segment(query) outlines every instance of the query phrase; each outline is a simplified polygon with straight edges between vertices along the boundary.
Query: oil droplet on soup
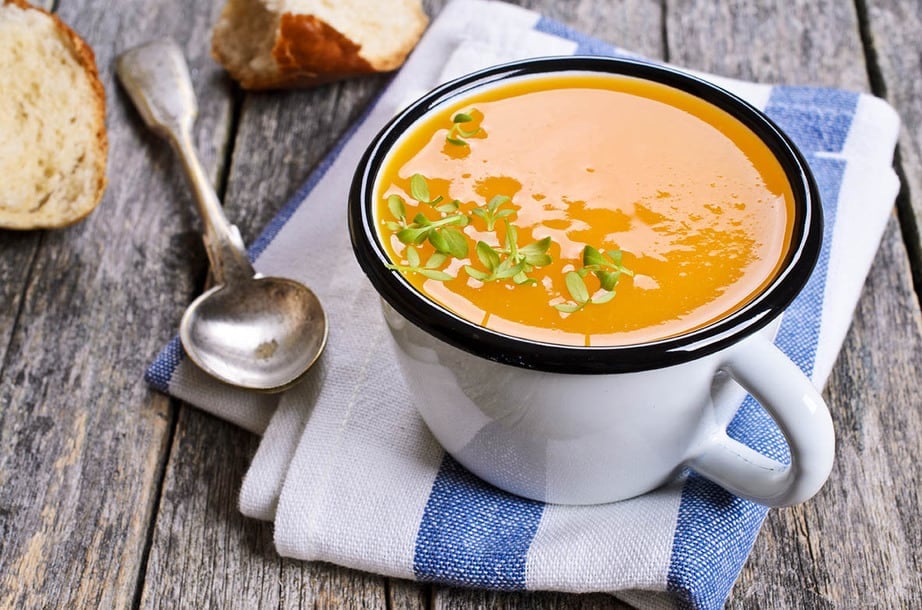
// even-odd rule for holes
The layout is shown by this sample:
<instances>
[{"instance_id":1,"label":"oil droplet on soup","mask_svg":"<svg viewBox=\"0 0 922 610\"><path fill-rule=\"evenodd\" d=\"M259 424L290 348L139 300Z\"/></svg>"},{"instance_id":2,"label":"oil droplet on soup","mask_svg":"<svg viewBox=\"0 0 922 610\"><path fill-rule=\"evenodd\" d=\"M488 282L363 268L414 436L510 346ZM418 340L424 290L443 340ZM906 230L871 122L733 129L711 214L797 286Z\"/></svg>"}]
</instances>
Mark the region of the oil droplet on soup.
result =
<instances>
[{"instance_id":1,"label":"oil droplet on soup","mask_svg":"<svg viewBox=\"0 0 922 610\"><path fill-rule=\"evenodd\" d=\"M467 319L506 334L554 343L578 345L622 345L654 341L706 326L743 307L773 279L786 256L794 215L793 193L778 160L758 137L728 113L678 89L630 77L568 74L512 82L474 93L426 118L400 140L383 164L376 187L378 226L391 259L398 264L406 264L407 248L386 225L395 220L385 200L396 193L406 201L406 223L421 213L435 220L450 214L414 200L409 180L415 173L426 177L431 199L456 200L468 224L458 227L470 244L467 258L449 258L442 268L455 278L441 282L410 271L405 276L426 296ZM506 224L499 220L491 232L472 209L485 207L495 195L511 198L504 207L515 211L504 219L517 228L519 246L550 236L552 262L528 273L535 282L518 286L509 280L481 282L464 272L464 265L476 266L475 245L480 239L500 251L505 245ZM621 274L613 299L566 314L553 306L570 300L564 276L582 266L581 253L586 244L603 251L621 250L623 264L633 275ZM468 135L461 144L446 141L459 111L472 120L461 125ZM430 259L434 247L426 242L413 246L422 262ZM599 288L590 274L585 281L591 293Z\"/></svg>"}]
</instances>

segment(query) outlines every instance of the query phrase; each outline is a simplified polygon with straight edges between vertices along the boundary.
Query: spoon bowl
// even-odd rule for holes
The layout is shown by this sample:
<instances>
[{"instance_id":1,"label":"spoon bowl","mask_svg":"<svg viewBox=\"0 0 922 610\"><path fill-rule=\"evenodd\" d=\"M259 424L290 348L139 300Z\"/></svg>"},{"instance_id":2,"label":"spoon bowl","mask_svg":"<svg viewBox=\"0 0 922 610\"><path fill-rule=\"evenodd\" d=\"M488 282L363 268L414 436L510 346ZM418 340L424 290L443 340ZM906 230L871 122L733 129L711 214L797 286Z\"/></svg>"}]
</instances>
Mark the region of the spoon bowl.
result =
<instances>
[{"instance_id":1,"label":"spoon bowl","mask_svg":"<svg viewBox=\"0 0 922 610\"><path fill-rule=\"evenodd\" d=\"M120 55L116 67L119 77L146 124L169 140L179 156L192 187L203 224L203 238L216 286L196 299L185 312L179 334L186 354L205 372L226 383L242 388L268 392L281 391L295 383L315 362L324 348L327 337L327 321L319 300L309 288L291 279L258 275L249 260L239 231L225 216L219 200L197 156L191 137L191 128L197 113L197 104L185 60L179 47L171 40L158 40L132 49Z\"/></svg>"},{"instance_id":2,"label":"spoon bowl","mask_svg":"<svg viewBox=\"0 0 922 610\"><path fill-rule=\"evenodd\" d=\"M327 324L325 314L315 294L302 284L285 278L259 277L232 284L216 286L199 296L184 313L180 328L180 337L187 355L201 368L214 377L251 389L269 392L284 390L300 378L303 372L313 365L323 350L327 337Z\"/></svg>"}]
</instances>

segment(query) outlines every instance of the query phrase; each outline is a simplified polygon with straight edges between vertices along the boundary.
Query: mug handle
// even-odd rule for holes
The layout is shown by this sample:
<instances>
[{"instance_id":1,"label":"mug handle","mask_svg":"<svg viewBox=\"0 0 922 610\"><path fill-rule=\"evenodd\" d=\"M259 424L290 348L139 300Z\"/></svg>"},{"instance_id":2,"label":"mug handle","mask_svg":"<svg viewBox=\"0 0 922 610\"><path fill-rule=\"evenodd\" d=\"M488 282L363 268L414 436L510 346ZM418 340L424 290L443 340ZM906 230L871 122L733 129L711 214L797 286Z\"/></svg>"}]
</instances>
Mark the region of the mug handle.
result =
<instances>
[{"instance_id":1,"label":"mug handle","mask_svg":"<svg viewBox=\"0 0 922 610\"><path fill-rule=\"evenodd\" d=\"M725 428L718 428L697 448L698 453L686 461L686 465L738 496L769 506L787 506L805 501L818 492L830 474L833 464L835 440L831 417L824 400L802 371L767 338L757 333L728 351L727 359L721 367L762 405L782 430L790 448L791 464L786 465L765 456L728 436Z\"/></svg>"}]
</instances>

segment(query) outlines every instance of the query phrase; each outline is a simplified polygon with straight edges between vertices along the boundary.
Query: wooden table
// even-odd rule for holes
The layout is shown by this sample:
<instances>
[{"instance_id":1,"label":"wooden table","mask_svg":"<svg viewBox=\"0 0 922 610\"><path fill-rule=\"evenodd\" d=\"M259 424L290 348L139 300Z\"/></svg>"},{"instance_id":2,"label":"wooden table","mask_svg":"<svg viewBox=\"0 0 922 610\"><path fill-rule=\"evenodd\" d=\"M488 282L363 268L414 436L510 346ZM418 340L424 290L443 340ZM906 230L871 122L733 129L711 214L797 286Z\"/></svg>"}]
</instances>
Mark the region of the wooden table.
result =
<instances>
[{"instance_id":1,"label":"wooden table","mask_svg":"<svg viewBox=\"0 0 922 610\"><path fill-rule=\"evenodd\" d=\"M145 367L175 331L183 308L202 290L207 267L191 202L176 159L160 139L146 131L114 78L113 59L121 51L159 35L178 39L188 56L201 108L194 137L231 217L250 241L307 176L311 169L387 80L377 76L299 92L246 94L237 89L209 57L209 38L222 1L58 0L56 11L92 44L107 91L110 144L109 188L98 210L84 222L65 230L0 234L0 607L45 608L366 606L378 608L521 607L624 607L608 595L506 594L415 584L328 565L285 560L273 550L271 525L243 518L236 509L237 492L258 438L150 390L141 379ZM520 2L587 33L656 58L720 74L766 82L826 85L874 92L893 103L904 120L897 164L904 185L855 315L855 321L825 392L838 430L838 456L831 480L816 498L802 506L772 511L727 605L736 608L922 608L922 517L917 474L922 458L922 398L918 368L922 360L922 328L918 296L922 281L919 230L922 206L922 8L920 0L790 1L531 0ZM429 0L426 9L434 16L445 2Z\"/></svg>"}]
</instances>

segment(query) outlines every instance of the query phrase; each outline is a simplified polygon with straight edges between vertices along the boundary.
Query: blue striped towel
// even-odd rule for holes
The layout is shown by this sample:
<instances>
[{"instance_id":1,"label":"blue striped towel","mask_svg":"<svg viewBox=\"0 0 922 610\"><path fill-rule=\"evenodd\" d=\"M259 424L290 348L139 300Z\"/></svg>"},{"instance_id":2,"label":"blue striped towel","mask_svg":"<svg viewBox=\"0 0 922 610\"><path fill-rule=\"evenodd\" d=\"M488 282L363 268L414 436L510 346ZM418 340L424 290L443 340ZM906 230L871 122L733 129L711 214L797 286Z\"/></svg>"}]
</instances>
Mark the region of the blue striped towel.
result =
<instances>
[{"instance_id":1,"label":"blue striped towel","mask_svg":"<svg viewBox=\"0 0 922 610\"><path fill-rule=\"evenodd\" d=\"M275 521L275 543L281 555L308 560L321 560L395 577L504 590L606 591L641 607L721 607L742 567L767 512L765 508L733 496L693 474L642 497L608 505L582 507L547 505L506 494L479 481L443 452L415 412L399 372L375 294L350 254L345 205L350 179L360 155L378 129L407 101L445 79L502 61L547 54L626 54L525 9L487 0L455 0L445 8L391 84L344 137L250 249L257 268L264 273L289 276L309 283L324 303L333 327L324 357L302 384L279 397L240 392L211 380L184 358L178 339L167 345L147 372L151 385L264 436L241 489L240 510L253 517ZM797 141L815 172L826 210L826 240L816 271L804 292L785 315L776 341L820 388L825 382L841 345L899 187L891 166L899 119L887 104L870 96L832 89L758 85L708 76L763 109ZM785 443L772 422L753 400L745 399L730 434L776 458L785 459Z\"/></svg>"}]
</instances>

